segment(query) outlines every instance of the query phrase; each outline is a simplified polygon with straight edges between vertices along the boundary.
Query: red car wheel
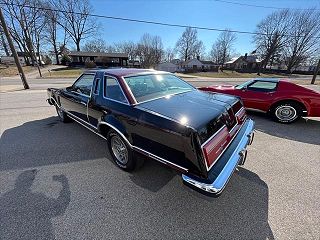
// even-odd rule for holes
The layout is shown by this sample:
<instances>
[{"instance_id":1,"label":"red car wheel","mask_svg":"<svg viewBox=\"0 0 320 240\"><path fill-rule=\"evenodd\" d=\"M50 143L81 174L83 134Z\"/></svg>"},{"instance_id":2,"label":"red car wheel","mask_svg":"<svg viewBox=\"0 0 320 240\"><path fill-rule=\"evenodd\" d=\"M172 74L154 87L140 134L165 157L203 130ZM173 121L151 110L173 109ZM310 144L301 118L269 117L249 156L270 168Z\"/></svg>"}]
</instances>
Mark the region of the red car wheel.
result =
<instances>
[{"instance_id":1,"label":"red car wheel","mask_svg":"<svg viewBox=\"0 0 320 240\"><path fill-rule=\"evenodd\" d=\"M271 111L272 117L273 117L275 121L283 123L292 123L296 121L300 118L302 114L302 110L301 106L297 103L293 102L286 102L276 105Z\"/></svg>"}]
</instances>

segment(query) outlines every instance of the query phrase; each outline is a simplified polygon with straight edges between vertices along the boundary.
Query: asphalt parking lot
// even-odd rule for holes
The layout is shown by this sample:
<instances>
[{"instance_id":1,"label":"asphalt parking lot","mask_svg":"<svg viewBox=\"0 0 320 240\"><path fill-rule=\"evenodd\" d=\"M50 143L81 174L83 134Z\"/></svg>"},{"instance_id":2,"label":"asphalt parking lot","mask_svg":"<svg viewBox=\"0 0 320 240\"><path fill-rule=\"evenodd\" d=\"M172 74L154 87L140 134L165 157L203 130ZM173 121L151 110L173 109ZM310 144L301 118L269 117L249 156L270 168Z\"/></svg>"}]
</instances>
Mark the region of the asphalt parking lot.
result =
<instances>
[{"instance_id":1,"label":"asphalt parking lot","mask_svg":"<svg viewBox=\"0 0 320 240\"><path fill-rule=\"evenodd\" d=\"M198 193L183 185L180 175L152 160L146 160L142 167L131 173L123 172L112 163L105 141L76 123L64 124L58 121L54 108L45 102L46 92L40 89L36 90L5 92L0 94L0 122L1 126L0 153L0 239L241 239L320 239L320 119L303 119L294 124L288 125L274 123L260 114L249 114L256 121L256 132L254 142L248 149L248 157L245 166L235 173L224 192L219 198L211 198Z\"/></svg>"}]
</instances>

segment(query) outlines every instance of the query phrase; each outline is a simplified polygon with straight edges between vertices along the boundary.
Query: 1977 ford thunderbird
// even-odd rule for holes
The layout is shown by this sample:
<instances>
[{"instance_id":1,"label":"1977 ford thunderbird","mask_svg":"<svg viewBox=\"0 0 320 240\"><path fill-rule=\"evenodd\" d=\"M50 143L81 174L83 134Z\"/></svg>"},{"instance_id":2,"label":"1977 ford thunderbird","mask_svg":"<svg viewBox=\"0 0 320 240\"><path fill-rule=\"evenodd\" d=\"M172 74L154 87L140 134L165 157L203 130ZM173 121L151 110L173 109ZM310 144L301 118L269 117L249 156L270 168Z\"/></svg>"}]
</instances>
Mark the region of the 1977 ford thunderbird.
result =
<instances>
[{"instance_id":1,"label":"1977 ford thunderbird","mask_svg":"<svg viewBox=\"0 0 320 240\"><path fill-rule=\"evenodd\" d=\"M64 89L48 89L48 103L55 106L59 117L65 123L72 119L107 140L108 146L114 161L120 168L128 171L134 169L136 160L133 153L137 152L145 155L177 170L182 173L183 182L196 189L217 195L221 193L237 166L244 164L246 157L246 146L252 142L253 136L254 122L247 118L242 103L238 98L223 94L202 92L174 75L169 73L142 69L110 69L84 72L72 85Z\"/></svg>"}]
</instances>

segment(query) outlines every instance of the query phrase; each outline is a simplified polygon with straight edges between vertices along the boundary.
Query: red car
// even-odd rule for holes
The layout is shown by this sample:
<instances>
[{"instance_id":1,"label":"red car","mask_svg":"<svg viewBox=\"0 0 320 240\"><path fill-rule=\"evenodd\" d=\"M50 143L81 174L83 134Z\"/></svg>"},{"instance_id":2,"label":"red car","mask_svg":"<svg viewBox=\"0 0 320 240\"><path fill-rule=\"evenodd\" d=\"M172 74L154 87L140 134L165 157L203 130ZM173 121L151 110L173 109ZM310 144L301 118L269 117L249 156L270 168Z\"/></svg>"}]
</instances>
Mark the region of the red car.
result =
<instances>
[{"instance_id":1,"label":"red car","mask_svg":"<svg viewBox=\"0 0 320 240\"><path fill-rule=\"evenodd\" d=\"M240 85L233 86L227 85L204 87L198 88L201 90L229 94L238 96L242 98L245 107L249 110L258 110L270 114L274 120L284 123L291 123L303 116L320 117L320 94L317 92L295 84L287 80L270 78L272 79L257 79L251 80Z\"/></svg>"}]
</instances>

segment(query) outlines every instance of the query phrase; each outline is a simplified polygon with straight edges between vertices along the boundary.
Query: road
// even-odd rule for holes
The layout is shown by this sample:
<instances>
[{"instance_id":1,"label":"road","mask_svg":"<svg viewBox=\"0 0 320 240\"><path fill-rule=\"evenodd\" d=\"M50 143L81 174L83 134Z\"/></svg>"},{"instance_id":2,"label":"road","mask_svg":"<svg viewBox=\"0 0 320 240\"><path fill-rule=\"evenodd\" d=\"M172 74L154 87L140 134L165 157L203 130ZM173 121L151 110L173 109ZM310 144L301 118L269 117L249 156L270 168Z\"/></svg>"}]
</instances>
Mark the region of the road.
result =
<instances>
[{"instance_id":1,"label":"road","mask_svg":"<svg viewBox=\"0 0 320 240\"><path fill-rule=\"evenodd\" d=\"M219 198L211 198L198 193L183 185L180 175L152 160L145 160L144 165L134 172L128 173L117 168L111 160L105 141L76 123L64 124L58 121L54 108L45 102L46 93L43 89L49 84L57 87L70 84L69 79L62 83L38 83L38 89L0 93L0 127L1 131L0 148L0 239L170 239L320 239L320 196L319 192L320 176L320 119L303 120L291 125L276 124L258 113L249 115L256 121L256 133L254 143L249 147L246 165L234 174L225 191Z\"/></svg>"}]
</instances>

